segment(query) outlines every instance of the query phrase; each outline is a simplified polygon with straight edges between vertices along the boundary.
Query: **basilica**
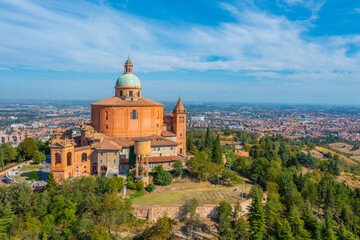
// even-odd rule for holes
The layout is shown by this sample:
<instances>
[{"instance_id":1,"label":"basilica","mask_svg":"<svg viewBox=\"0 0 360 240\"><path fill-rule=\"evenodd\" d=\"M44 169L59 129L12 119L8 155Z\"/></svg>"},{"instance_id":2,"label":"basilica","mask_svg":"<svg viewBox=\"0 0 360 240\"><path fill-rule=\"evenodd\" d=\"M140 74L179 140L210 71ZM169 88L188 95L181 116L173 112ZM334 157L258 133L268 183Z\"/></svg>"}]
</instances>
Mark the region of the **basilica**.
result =
<instances>
[{"instance_id":1,"label":"basilica","mask_svg":"<svg viewBox=\"0 0 360 240\"><path fill-rule=\"evenodd\" d=\"M149 141L149 152L146 157L147 171L160 164L167 170L172 169L173 163L179 160L183 162L186 158L186 111L180 98L172 113L164 115L164 105L160 103L142 97L142 88L140 80L134 75L132 61L128 58L124 67L124 72L117 80L115 86L115 96L96 102L91 104L91 123L85 123L80 126L81 135L73 136L71 129L55 132L55 136L51 143L51 171L57 180L70 178L78 176L93 175L118 176L138 167L137 162L139 157L134 152L134 146L137 141Z\"/></svg>"}]
</instances>

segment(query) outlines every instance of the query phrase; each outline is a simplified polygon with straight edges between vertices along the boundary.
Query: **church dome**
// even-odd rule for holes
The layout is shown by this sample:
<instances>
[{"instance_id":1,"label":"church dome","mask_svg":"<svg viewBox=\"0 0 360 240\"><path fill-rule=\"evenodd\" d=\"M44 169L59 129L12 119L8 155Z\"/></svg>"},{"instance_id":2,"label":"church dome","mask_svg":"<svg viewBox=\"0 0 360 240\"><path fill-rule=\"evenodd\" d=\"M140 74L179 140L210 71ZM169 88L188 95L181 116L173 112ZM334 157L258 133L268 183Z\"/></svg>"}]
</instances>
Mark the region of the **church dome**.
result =
<instances>
[{"instance_id":1,"label":"church dome","mask_svg":"<svg viewBox=\"0 0 360 240\"><path fill-rule=\"evenodd\" d=\"M141 85L140 81L134 74L129 72L126 72L118 78L116 82L116 87L127 87L125 86L133 87L137 87L141 88Z\"/></svg>"}]
</instances>

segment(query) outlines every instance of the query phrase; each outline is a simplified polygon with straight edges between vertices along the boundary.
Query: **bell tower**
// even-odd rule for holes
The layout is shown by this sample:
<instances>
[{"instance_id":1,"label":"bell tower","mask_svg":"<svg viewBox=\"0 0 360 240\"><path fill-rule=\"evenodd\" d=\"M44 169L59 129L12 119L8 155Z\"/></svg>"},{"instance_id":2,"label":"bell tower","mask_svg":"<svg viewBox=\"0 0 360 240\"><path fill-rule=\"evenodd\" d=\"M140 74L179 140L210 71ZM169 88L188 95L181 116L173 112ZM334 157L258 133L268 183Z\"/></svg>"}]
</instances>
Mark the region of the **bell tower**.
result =
<instances>
[{"instance_id":1,"label":"bell tower","mask_svg":"<svg viewBox=\"0 0 360 240\"><path fill-rule=\"evenodd\" d=\"M183 105L180 96L176 106L173 111L173 129L175 132L177 136L177 142L179 143L178 148L178 154L182 155L186 155L186 115L187 113Z\"/></svg>"}]
</instances>

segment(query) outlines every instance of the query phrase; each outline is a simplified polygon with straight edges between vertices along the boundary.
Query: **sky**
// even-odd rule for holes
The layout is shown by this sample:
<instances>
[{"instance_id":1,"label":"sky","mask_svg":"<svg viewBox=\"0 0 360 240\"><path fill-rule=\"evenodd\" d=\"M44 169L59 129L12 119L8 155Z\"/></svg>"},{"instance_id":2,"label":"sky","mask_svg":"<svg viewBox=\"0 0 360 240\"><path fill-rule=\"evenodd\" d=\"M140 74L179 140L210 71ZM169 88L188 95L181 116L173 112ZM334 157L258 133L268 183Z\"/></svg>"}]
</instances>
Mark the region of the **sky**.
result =
<instances>
[{"instance_id":1,"label":"sky","mask_svg":"<svg viewBox=\"0 0 360 240\"><path fill-rule=\"evenodd\" d=\"M360 0L253 0L233 1L199 0L99 0L95 1L47 0L0 0L0 99L41 99L98 100L113 96L116 79L123 73L125 61L129 55L134 66L133 70L142 83L144 97L159 101L175 100L181 95L183 102L231 102L333 104L360 105Z\"/></svg>"}]
</instances>

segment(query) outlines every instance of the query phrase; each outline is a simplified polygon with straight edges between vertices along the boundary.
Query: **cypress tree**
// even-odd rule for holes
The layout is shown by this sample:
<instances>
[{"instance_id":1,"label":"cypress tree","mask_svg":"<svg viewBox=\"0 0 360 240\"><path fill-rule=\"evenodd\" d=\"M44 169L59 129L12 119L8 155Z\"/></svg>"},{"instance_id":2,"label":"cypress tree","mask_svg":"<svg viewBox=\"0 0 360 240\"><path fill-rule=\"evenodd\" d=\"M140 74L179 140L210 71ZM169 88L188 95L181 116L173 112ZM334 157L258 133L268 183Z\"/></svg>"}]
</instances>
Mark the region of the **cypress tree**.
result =
<instances>
[{"instance_id":1,"label":"cypress tree","mask_svg":"<svg viewBox=\"0 0 360 240\"><path fill-rule=\"evenodd\" d=\"M251 194L253 198L250 209L249 221L250 225L250 231L252 235L252 239L257 240L261 240L263 239L266 232L265 223L265 215L261 200L262 196L262 191L258 186L254 185L254 186L251 190Z\"/></svg>"},{"instance_id":2,"label":"cypress tree","mask_svg":"<svg viewBox=\"0 0 360 240\"><path fill-rule=\"evenodd\" d=\"M221 151L220 138L218 134L215 143L214 141L212 152L212 161L217 164L219 164L223 163L222 158L222 153Z\"/></svg>"},{"instance_id":3,"label":"cypress tree","mask_svg":"<svg viewBox=\"0 0 360 240\"><path fill-rule=\"evenodd\" d=\"M189 131L187 134L187 151L193 151L195 150L194 139L192 133L192 131Z\"/></svg>"},{"instance_id":4,"label":"cypress tree","mask_svg":"<svg viewBox=\"0 0 360 240\"><path fill-rule=\"evenodd\" d=\"M204 142L205 148L210 149L211 149L212 145L212 141L210 131L209 125L208 125L205 137L205 141Z\"/></svg>"},{"instance_id":5,"label":"cypress tree","mask_svg":"<svg viewBox=\"0 0 360 240\"><path fill-rule=\"evenodd\" d=\"M336 239L335 234L333 229L334 227L334 222L332 218L332 214L330 209L327 209L325 213L325 224L323 225L322 236L324 240L334 240Z\"/></svg>"},{"instance_id":6,"label":"cypress tree","mask_svg":"<svg viewBox=\"0 0 360 240\"><path fill-rule=\"evenodd\" d=\"M288 219L284 219L283 223L279 237L279 239L284 240L293 240L294 238L292 234L290 225L288 221L286 220Z\"/></svg>"},{"instance_id":7,"label":"cypress tree","mask_svg":"<svg viewBox=\"0 0 360 240\"><path fill-rule=\"evenodd\" d=\"M12 223L14 216L13 211L12 211L10 202L7 202L4 207L1 215L0 222L0 237L4 237L9 230L12 225Z\"/></svg>"},{"instance_id":8,"label":"cypress tree","mask_svg":"<svg viewBox=\"0 0 360 240\"><path fill-rule=\"evenodd\" d=\"M46 181L49 184L45 187L47 187L47 189L51 190L56 189L57 185L56 186L56 181L54 177L53 173L50 172Z\"/></svg>"},{"instance_id":9,"label":"cypress tree","mask_svg":"<svg viewBox=\"0 0 360 240\"><path fill-rule=\"evenodd\" d=\"M3 167L4 167L4 155L3 150L4 149L0 148L0 166Z\"/></svg>"},{"instance_id":10,"label":"cypress tree","mask_svg":"<svg viewBox=\"0 0 360 240\"><path fill-rule=\"evenodd\" d=\"M234 230L234 237L235 239L244 240L250 239L249 230L249 225L247 221L242 217L242 209L239 202L237 202L235 207L234 216L233 228Z\"/></svg>"}]
</instances>

